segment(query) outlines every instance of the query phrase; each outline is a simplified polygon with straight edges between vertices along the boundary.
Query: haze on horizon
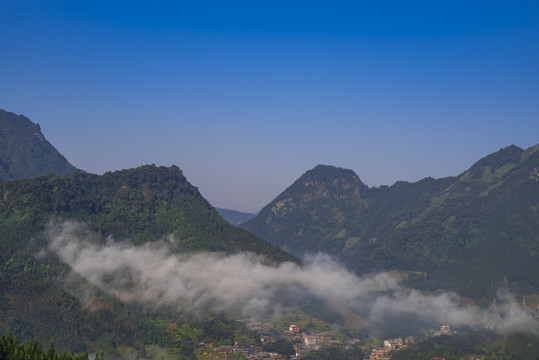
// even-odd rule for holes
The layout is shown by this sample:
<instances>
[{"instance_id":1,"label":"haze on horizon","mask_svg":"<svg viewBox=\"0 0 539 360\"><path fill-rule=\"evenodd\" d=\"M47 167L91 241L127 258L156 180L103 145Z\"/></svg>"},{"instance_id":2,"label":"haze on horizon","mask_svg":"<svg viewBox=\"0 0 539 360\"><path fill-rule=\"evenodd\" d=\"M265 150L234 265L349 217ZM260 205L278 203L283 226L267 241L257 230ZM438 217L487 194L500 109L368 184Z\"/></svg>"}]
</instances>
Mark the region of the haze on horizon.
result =
<instances>
[{"instance_id":1,"label":"haze on horizon","mask_svg":"<svg viewBox=\"0 0 539 360\"><path fill-rule=\"evenodd\" d=\"M253 212L259 210L306 171L321 163L352 169L369 186L459 174L482 157L512 143L524 149L539 142L539 1L429 1L330 2L240 1L230 2L208 1L74 1L1 0L0 5L0 70L0 108L23 115L40 124L45 136L76 167L96 173L154 163L160 165L178 164L192 184L215 206Z\"/></svg>"}]
</instances>

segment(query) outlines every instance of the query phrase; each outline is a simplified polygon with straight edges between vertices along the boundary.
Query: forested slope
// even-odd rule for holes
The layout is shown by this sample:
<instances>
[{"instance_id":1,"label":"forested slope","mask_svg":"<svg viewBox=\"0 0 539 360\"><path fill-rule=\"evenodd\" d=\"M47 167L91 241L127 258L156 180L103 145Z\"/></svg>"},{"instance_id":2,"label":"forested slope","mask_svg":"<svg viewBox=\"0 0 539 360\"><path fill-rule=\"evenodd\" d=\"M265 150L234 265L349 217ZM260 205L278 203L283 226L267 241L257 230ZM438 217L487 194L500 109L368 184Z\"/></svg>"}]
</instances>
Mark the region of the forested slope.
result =
<instances>
[{"instance_id":1,"label":"forested slope","mask_svg":"<svg viewBox=\"0 0 539 360\"><path fill-rule=\"evenodd\" d=\"M55 342L59 347L80 351L99 348L114 353L117 347L126 346L142 349L139 344L153 344L171 346L192 347L170 339L179 337L155 325L155 312L148 313L142 309L134 309L102 293L71 272L68 267L55 259L36 256L46 245L47 240L44 231L51 225L69 220L86 224L97 242L122 241L138 245L172 236L171 251L182 252L215 251L229 254L247 251L263 255L268 263L274 263L295 259L252 234L233 226L221 218L216 211L185 178L178 167L158 167L154 165L108 173L100 176L79 171L62 177L52 175L0 182L0 330L23 339L36 339L44 343ZM216 321L210 320L199 333L208 333ZM82 289L95 295L81 297L79 293ZM226 330L226 318L217 322ZM223 331L219 336L230 336L230 331ZM159 316L172 316L166 311Z\"/></svg>"},{"instance_id":2,"label":"forested slope","mask_svg":"<svg viewBox=\"0 0 539 360\"><path fill-rule=\"evenodd\" d=\"M369 187L364 185L353 171L321 165L307 172L269 204L255 218L240 226L297 256L320 251L329 253L341 259L350 268L360 274L394 269L412 271L410 282L418 287L432 290L438 288L452 289L474 297L490 296L500 287L508 286L522 292L539 292L539 275L534 269L539 269L539 150L537 145L526 150L511 146L485 157L459 176L437 179L427 178L414 183L398 182L391 186Z\"/></svg>"}]
</instances>

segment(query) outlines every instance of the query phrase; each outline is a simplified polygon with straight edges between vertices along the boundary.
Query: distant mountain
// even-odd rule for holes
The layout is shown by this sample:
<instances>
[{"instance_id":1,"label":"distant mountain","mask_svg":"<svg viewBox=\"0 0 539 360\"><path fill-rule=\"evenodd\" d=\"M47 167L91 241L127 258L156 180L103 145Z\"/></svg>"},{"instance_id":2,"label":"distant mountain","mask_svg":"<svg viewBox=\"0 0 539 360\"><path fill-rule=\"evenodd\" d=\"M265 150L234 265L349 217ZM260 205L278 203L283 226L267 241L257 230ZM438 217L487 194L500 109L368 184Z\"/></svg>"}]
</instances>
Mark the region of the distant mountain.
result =
<instances>
[{"instance_id":1,"label":"distant mountain","mask_svg":"<svg viewBox=\"0 0 539 360\"><path fill-rule=\"evenodd\" d=\"M39 125L35 124L23 115L18 115L0 109L0 180L8 180L49 174L62 175L73 173L77 169L72 165L46 140L41 131Z\"/></svg>"},{"instance_id":2,"label":"distant mountain","mask_svg":"<svg viewBox=\"0 0 539 360\"><path fill-rule=\"evenodd\" d=\"M157 328L155 320L105 295L94 297L88 304L80 303L65 285L67 280L88 289L92 287L81 278L72 278L67 267L51 258L46 261L36 259L35 255L46 243L43 233L49 225L68 220L86 223L100 244L128 239L133 245L140 245L174 235L170 251L185 252L215 251L229 254L248 251L264 255L268 262L296 261L294 258L256 236L223 220L216 211L187 180L178 167L158 167L152 166L106 173L100 176L79 171L62 177L51 175L0 182L0 332L9 333L21 339L36 339L46 344L52 341L60 348L67 348L77 351L112 349L123 346L140 347L140 343L173 346L183 346L167 328ZM182 324L182 331L189 330L188 324ZM158 317L165 317L163 310Z\"/></svg>"},{"instance_id":3,"label":"distant mountain","mask_svg":"<svg viewBox=\"0 0 539 360\"><path fill-rule=\"evenodd\" d=\"M218 212L220 216L230 223L236 226L238 226L247 221L255 217L256 215L254 214L237 211L228 209L219 208L215 208Z\"/></svg>"},{"instance_id":4,"label":"distant mountain","mask_svg":"<svg viewBox=\"0 0 539 360\"><path fill-rule=\"evenodd\" d=\"M307 172L269 204L254 218L240 226L297 256L312 252L323 251L335 256L358 273L395 269L410 271L409 282L420 289L450 288L474 297L489 296L500 287L508 286L523 292L539 292L539 184L539 144L526 150L511 145L480 160L459 176L439 179L427 178L414 183L398 182L393 185L370 188L364 185L353 171L320 165Z\"/></svg>"}]
</instances>

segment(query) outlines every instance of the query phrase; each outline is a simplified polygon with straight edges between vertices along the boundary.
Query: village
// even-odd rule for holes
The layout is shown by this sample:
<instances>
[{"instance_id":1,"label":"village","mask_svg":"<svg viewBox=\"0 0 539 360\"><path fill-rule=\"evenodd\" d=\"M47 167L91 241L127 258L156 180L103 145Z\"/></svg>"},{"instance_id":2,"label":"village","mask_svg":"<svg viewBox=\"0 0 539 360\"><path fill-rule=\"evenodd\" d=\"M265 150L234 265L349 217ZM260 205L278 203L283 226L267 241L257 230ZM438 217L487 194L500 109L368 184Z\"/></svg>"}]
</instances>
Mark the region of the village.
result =
<instances>
[{"instance_id":1,"label":"village","mask_svg":"<svg viewBox=\"0 0 539 360\"><path fill-rule=\"evenodd\" d=\"M273 324L247 320L243 320L247 329L255 332L260 342L261 346L256 346L252 344L244 344L236 342L234 345L225 345L215 346L210 342L204 342L198 343L199 347L204 347L209 350L213 350L227 359L233 359L244 358L256 360L272 360L299 359L310 351L317 350L325 346L335 346L344 347L348 349L356 349L361 352L363 358L371 360L388 360L392 352L401 350L416 342L416 337L396 338L386 339L378 346L371 345L367 346L358 339L354 339L346 341L337 340L332 332L328 331L316 333L308 331L302 331L298 325L293 324L289 325L288 329L281 333L277 332ZM276 343L283 340L291 343L295 352L292 356L273 351L264 351L263 349L265 344ZM449 326L442 325L440 329L430 331L431 336L453 335L457 332L451 330Z\"/></svg>"}]
</instances>

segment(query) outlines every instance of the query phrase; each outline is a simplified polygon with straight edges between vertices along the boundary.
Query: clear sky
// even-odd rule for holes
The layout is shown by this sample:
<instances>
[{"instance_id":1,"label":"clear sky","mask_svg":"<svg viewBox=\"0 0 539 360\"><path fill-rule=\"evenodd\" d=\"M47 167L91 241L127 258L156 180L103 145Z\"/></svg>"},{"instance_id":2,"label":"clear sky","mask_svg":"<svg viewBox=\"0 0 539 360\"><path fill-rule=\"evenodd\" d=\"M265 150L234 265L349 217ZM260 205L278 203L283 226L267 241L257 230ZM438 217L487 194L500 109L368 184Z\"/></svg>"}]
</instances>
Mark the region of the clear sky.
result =
<instances>
[{"instance_id":1,"label":"clear sky","mask_svg":"<svg viewBox=\"0 0 539 360\"><path fill-rule=\"evenodd\" d=\"M525 148L539 143L539 0L366 1L284 1L274 0L226 1L0 0L0 108L25 115L40 125L45 136L73 165L95 174L147 164L178 165L189 179L214 206L254 212L260 209L306 171L321 163L353 169L368 186L459 174L483 156L512 144Z\"/></svg>"}]
</instances>

